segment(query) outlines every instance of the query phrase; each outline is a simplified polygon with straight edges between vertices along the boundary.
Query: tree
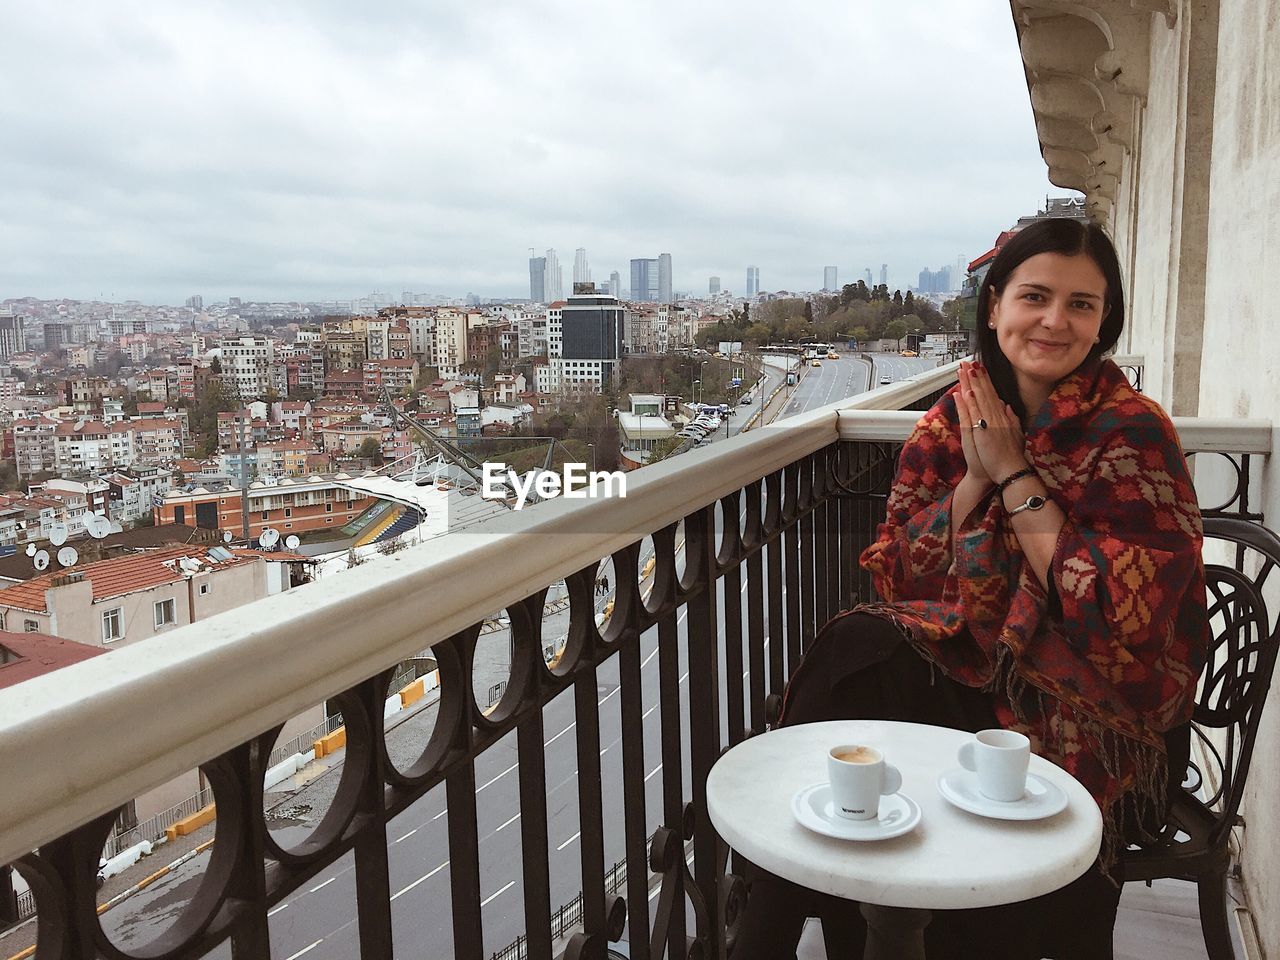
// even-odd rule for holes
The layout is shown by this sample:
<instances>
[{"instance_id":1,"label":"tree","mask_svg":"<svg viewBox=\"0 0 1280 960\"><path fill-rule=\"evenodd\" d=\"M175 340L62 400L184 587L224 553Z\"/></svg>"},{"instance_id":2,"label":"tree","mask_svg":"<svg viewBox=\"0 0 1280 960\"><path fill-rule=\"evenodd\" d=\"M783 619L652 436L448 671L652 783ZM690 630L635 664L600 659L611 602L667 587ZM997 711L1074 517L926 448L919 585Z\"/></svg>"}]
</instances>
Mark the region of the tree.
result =
<instances>
[{"instance_id":1,"label":"tree","mask_svg":"<svg viewBox=\"0 0 1280 960\"><path fill-rule=\"evenodd\" d=\"M901 347L901 341L908 331L905 323L900 319L895 319L888 322L885 326L883 331L885 337L896 341L900 350Z\"/></svg>"},{"instance_id":2,"label":"tree","mask_svg":"<svg viewBox=\"0 0 1280 960\"><path fill-rule=\"evenodd\" d=\"M374 437L366 437L361 444L357 452L357 456L364 460L373 462L376 465L381 466L383 461L381 445Z\"/></svg>"},{"instance_id":3,"label":"tree","mask_svg":"<svg viewBox=\"0 0 1280 960\"><path fill-rule=\"evenodd\" d=\"M811 301L806 300L804 304L803 316L806 323L811 324L814 322L814 315Z\"/></svg>"}]
</instances>

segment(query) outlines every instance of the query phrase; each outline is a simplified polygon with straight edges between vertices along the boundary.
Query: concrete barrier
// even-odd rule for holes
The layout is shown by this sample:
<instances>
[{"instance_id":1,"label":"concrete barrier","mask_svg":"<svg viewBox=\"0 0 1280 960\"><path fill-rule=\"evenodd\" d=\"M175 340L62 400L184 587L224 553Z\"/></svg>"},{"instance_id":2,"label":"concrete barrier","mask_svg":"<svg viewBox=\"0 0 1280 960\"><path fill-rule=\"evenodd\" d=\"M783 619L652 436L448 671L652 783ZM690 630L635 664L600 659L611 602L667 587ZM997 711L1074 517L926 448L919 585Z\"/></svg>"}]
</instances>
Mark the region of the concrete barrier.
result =
<instances>
[{"instance_id":1,"label":"concrete barrier","mask_svg":"<svg viewBox=\"0 0 1280 960\"><path fill-rule=\"evenodd\" d=\"M145 840L128 848L109 860L99 869L98 873L104 880L121 873L136 863L144 856L149 855L152 851L152 842Z\"/></svg>"},{"instance_id":2,"label":"concrete barrier","mask_svg":"<svg viewBox=\"0 0 1280 960\"><path fill-rule=\"evenodd\" d=\"M216 804L210 804L201 810L176 822L165 831L167 840L172 841L181 836L185 836L206 825L216 820Z\"/></svg>"},{"instance_id":3,"label":"concrete barrier","mask_svg":"<svg viewBox=\"0 0 1280 960\"><path fill-rule=\"evenodd\" d=\"M297 753L268 769L264 777L264 789L269 789L287 779L301 769L314 758L314 751L309 751L305 753Z\"/></svg>"},{"instance_id":4,"label":"concrete barrier","mask_svg":"<svg viewBox=\"0 0 1280 960\"><path fill-rule=\"evenodd\" d=\"M422 698L425 694L425 687L424 678L420 678L407 685L400 690L399 695L402 707L408 707Z\"/></svg>"},{"instance_id":5,"label":"concrete barrier","mask_svg":"<svg viewBox=\"0 0 1280 960\"><path fill-rule=\"evenodd\" d=\"M319 759L329 755L344 747L346 742L346 736L345 725L327 736L315 741L314 750L315 758Z\"/></svg>"}]
</instances>

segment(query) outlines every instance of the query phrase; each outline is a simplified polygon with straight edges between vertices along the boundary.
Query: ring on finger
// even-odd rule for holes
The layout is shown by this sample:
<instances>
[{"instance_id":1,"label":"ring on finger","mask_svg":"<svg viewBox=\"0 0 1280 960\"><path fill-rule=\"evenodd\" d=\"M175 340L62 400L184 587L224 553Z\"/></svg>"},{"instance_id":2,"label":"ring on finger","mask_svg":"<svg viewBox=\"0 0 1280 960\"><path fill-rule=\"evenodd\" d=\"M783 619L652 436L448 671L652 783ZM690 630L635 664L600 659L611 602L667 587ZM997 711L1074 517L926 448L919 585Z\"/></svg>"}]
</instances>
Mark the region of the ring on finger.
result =
<instances>
[{"instance_id":1,"label":"ring on finger","mask_svg":"<svg viewBox=\"0 0 1280 960\"><path fill-rule=\"evenodd\" d=\"M985 418L980 418L973 424L973 428L985 430L988 428L988 424Z\"/></svg>"}]
</instances>

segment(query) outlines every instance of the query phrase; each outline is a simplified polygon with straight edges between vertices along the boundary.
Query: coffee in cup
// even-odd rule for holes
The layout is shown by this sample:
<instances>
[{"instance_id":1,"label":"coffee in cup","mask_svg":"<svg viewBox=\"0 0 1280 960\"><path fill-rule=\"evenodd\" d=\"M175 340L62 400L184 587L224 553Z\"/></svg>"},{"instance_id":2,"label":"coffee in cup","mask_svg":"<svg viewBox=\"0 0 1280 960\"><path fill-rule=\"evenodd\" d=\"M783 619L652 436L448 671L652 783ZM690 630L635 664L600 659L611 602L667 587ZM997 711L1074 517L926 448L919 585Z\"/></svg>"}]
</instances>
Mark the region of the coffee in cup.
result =
<instances>
[{"instance_id":1,"label":"coffee in cup","mask_svg":"<svg viewBox=\"0 0 1280 960\"><path fill-rule=\"evenodd\" d=\"M834 813L840 817L853 820L870 820L878 817L880 797L897 793L902 783L900 772L885 761L880 751L867 745L845 744L829 749L827 761Z\"/></svg>"},{"instance_id":2,"label":"coffee in cup","mask_svg":"<svg viewBox=\"0 0 1280 960\"><path fill-rule=\"evenodd\" d=\"M1025 794L1030 752L1030 741L1024 734L1004 729L982 730L959 748L958 760L962 767L976 774L979 792L986 798L1000 802L1013 802L1021 800Z\"/></svg>"}]
</instances>

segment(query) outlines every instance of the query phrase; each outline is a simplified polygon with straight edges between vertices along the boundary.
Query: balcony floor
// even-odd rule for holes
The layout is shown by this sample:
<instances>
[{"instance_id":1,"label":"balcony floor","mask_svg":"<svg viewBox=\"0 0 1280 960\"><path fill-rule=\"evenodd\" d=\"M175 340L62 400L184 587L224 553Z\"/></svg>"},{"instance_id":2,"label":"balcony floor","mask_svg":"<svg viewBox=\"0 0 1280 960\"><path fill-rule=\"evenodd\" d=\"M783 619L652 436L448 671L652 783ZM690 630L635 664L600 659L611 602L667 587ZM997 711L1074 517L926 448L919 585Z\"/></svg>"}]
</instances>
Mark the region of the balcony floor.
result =
<instances>
[{"instance_id":1,"label":"balcony floor","mask_svg":"<svg viewBox=\"0 0 1280 960\"><path fill-rule=\"evenodd\" d=\"M1208 960L1200 929L1196 891L1193 884L1174 880L1160 880L1149 889L1141 883L1127 883L1121 900L1114 941L1116 960ZM826 960L819 921L809 920L797 954L798 960ZM1237 957L1245 956L1237 945Z\"/></svg>"}]
</instances>

